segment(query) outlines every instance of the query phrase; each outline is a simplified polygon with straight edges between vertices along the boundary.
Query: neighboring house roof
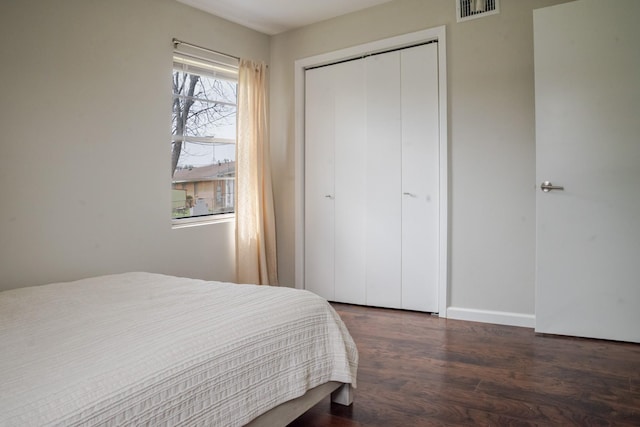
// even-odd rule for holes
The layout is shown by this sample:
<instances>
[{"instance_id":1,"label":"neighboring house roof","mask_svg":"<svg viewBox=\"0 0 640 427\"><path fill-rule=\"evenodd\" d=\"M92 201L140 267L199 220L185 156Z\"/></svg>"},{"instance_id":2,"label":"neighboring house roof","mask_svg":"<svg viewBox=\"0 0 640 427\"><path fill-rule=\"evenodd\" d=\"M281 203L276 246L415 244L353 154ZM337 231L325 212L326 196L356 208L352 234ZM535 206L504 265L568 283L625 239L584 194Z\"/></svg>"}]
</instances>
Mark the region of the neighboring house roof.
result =
<instances>
[{"instance_id":1,"label":"neighboring house roof","mask_svg":"<svg viewBox=\"0 0 640 427\"><path fill-rule=\"evenodd\" d=\"M235 162L231 161L226 163L222 162L215 164L205 166L180 169L176 170L173 177L173 182L194 182L208 180L214 180L218 178L231 177L235 176Z\"/></svg>"}]
</instances>

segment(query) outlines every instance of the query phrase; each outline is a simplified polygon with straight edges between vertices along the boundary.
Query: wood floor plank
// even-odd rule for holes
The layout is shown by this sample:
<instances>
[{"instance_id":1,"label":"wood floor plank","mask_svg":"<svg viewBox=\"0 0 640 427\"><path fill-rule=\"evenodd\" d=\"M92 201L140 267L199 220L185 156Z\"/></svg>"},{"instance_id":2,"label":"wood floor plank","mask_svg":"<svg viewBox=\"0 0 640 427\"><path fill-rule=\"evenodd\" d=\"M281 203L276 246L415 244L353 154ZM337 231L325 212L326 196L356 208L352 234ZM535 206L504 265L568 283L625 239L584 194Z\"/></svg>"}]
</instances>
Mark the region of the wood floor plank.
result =
<instances>
[{"instance_id":1,"label":"wood floor plank","mask_svg":"<svg viewBox=\"0 0 640 427\"><path fill-rule=\"evenodd\" d=\"M349 408L334 404L327 398L291 424L290 427L357 426L503 425L525 426L532 425L619 425L640 426L640 345L599 340L537 335L531 329L443 319L428 314L340 304L333 304L354 337L360 353L360 364L354 404Z\"/></svg>"}]
</instances>

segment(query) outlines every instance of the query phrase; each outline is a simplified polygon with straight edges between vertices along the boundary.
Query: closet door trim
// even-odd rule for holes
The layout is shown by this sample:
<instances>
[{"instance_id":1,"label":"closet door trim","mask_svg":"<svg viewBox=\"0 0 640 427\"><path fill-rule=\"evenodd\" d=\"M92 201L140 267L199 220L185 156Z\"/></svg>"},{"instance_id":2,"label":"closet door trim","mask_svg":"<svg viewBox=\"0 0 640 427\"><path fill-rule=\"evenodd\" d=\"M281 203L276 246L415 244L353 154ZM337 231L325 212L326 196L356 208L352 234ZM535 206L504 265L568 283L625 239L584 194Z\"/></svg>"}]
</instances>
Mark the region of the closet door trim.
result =
<instances>
[{"instance_id":1,"label":"closet door trim","mask_svg":"<svg viewBox=\"0 0 640 427\"><path fill-rule=\"evenodd\" d=\"M439 197L439 233L438 312L440 317L446 317L448 304L448 243L449 239L448 224L448 146L446 60L446 26L441 26L425 30L385 39L295 61L295 135L295 272L296 288L304 289L304 252L305 248L304 223L305 214L304 210L305 144L304 138L305 114L305 69L312 68L381 52L433 41L438 41L439 127L439 176L440 180Z\"/></svg>"}]
</instances>

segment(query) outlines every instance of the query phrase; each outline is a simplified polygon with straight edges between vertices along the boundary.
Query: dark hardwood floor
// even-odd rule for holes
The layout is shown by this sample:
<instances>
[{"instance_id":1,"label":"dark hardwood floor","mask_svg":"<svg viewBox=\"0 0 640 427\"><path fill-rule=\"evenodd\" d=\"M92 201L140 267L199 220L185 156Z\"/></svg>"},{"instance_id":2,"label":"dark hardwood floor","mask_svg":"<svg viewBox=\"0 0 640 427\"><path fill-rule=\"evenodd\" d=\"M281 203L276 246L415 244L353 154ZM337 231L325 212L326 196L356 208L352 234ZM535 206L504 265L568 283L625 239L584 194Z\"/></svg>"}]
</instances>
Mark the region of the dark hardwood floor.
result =
<instances>
[{"instance_id":1,"label":"dark hardwood floor","mask_svg":"<svg viewBox=\"0 0 640 427\"><path fill-rule=\"evenodd\" d=\"M360 361L354 404L350 407L331 404L328 397L292 423L289 427L352 426L503 425L539 425L543 426L590 425L640 425L640 345L588 339L536 335L532 329L441 319L428 314L337 304L333 304L351 332L359 349Z\"/></svg>"}]
</instances>

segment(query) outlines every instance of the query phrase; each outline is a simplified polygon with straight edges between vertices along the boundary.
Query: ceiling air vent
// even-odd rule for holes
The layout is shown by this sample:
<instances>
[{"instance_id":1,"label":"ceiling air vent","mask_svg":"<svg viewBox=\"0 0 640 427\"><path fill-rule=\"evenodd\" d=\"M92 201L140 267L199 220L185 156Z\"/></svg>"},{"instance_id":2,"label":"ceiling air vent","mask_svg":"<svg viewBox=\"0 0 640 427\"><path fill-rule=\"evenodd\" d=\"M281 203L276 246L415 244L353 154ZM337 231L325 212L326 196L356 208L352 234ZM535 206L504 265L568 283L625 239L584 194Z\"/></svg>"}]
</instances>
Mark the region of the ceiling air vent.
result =
<instances>
[{"instance_id":1,"label":"ceiling air vent","mask_svg":"<svg viewBox=\"0 0 640 427\"><path fill-rule=\"evenodd\" d=\"M459 22L482 17L499 13L499 0L456 0L457 22Z\"/></svg>"}]
</instances>

